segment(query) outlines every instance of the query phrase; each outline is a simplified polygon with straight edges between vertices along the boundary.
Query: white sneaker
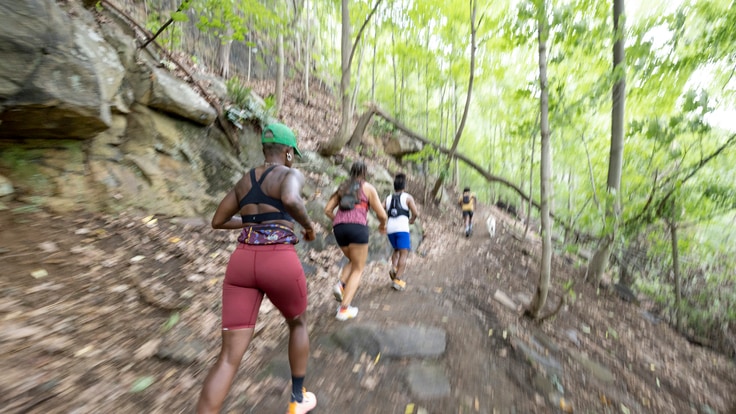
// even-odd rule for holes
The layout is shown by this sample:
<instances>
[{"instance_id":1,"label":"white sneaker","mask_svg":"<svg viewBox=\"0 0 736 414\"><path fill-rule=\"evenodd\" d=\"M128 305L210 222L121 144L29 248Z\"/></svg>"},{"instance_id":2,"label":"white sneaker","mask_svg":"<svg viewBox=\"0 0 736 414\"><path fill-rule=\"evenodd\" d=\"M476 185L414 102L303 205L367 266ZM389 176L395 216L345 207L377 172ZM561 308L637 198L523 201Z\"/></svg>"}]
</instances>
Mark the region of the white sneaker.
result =
<instances>
[{"instance_id":1,"label":"white sneaker","mask_svg":"<svg viewBox=\"0 0 736 414\"><path fill-rule=\"evenodd\" d=\"M347 306L349 307L345 308L340 307L337 312L336 317L337 320L344 321L351 319L356 317L358 313L358 309L357 307Z\"/></svg>"},{"instance_id":2,"label":"white sneaker","mask_svg":"<svg viewBox=\"0 0 736 414\"><path fill-rule=\"evenodd\" d=\"M290 403L286 414L305 414L312 410L317 405L316 397L314 394L305 390L303 393L303 399L301 403L293 402Z\"/></svg>"},{"instance_id":3,"label":"white sneaker","mask_svg":"<svg viewBox=\"0 0 736 414\"><path fill-rule=\"evenodd\" d=\"M333 294L337 302L342 302L344 289L341 282L339 280L333 287Z\"/></svg>"}]
</instances>

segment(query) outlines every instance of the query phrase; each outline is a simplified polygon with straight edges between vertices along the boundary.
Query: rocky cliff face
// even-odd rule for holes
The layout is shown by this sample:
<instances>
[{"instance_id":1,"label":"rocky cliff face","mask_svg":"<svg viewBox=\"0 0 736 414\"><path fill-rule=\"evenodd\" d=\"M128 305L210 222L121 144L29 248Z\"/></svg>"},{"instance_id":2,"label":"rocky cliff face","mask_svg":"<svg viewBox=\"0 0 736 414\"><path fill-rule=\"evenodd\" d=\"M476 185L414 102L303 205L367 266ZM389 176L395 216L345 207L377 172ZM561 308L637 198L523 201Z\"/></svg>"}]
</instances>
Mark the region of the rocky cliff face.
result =
<instances>
[{"instance_id":1,"label":"rocky cliff face","mask_svg":"<svg viewBox=\"0 0 736 414\"><path fill-rule=\"evenodd\" d=\"M62 7L53 0L28 0L0 3L0 176L0 197L11 194L18 199L64 211L80 208L93 210L138 207L143 210L174 215L193 215L209 210L245 167L261 160L260 145L255 128L246 125L240 136L241 156L237 157L226 137L214 124L217 112L191 86L172 74L157 56L137 48L134 34L111 16L95 16L75 2L66 2Z\"/></svg>"},{"instance_id":2,"label":"rocky cliff face","mask_svg":"<svg viewBox=\"0 0 736 414\"><path fill-rule=\"evenodd\" d=\"M60 212L80 210L119 211L134 208L146 213L173 216L199 216L208 220L221 198L246 169L263 162L258 127L246 122L238 133L239 156L224 133L214 125L217 114L210 104L189 85L171 72L165 60L146 49L138 49L134 32L112 15L95 15L74 1L27 0L0 3L0 211L4 199L10 198L24 202L30 207L40 206ZM327 198L346 175L352 161L347 158L337 164L303 148L305 156L298 165L308 177L304 193L310 215L324 230L332 227L323 212ZM380 163L374 163L368 177L382 195L391 194L393 177ZM391 251L384 237L372 237L369 260L384 260ZM212 87L207 93L225 99L226 89L219 79L198 75ZM334 242L328 230L316 242L299 245L299 250L310 249L321 250ZM414 248L421 242L422 231L418 226L412 234ZM407 151L400 142L393 151L398 154ZM369 224L376 229L377 221L369 214Z\"/></svg>"}]
</instances>

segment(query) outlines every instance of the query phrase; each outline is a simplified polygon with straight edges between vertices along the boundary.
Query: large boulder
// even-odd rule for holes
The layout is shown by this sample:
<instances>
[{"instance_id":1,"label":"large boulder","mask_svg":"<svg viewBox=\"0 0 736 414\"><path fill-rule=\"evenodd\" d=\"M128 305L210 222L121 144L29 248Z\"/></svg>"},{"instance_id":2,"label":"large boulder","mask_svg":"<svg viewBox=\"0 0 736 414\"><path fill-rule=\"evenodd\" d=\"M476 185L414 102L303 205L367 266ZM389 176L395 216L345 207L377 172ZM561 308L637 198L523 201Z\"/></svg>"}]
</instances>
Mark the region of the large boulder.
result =
<instances>
[{"instance_id":1,"label":"large boulder","mask_svg":"<svg viewBox=\"0 0 736 414\"><path fill-rule=\"evenodd\" d=\"M0 138L89 138L109 127L111 120L109 103L117 93L125 73L115 51L80 18L73 22L54 0L29 0L24 1L0 3L0 121L3 126L0 130Z\"/></svg>"},{"instance_id":2,"label":"large boulder","mask_svg":"<svg viewBox=\"0 0 736 414\"><path fill-rule=\"evenodd\" d=\"M135 98L138 102L166 113L178 116L195 122L202 125L210 125L215 121L217 114L214 108L187 83L169 73L167 69L154 67L151 63L147 62L142 64L135 83Z\"/></svg>"},{"instance_id":3,"label":"large boulder","mask_svg":"<svg viewBox=\"0 0 736 414\"><path fill-rule=\"evenodd\" d=\"M140 105L134 105L128 117L119 117L112 128L94 138L89 159L94 181L105 185L107 192L115 197L114 207L135 206L151 211L183 216L209 215L224 194L242 174L241 162L229 153L227 139L215 129L199 126L185 120L170 117Z\"/></svg>"},{"instance_id":4,"label":"large boulder","mask_svg":"<svg viewBox=\"0 0 736 414\"><path fill-rule=\"evenodd\" d=\"M383 145L385 153L399 158L403 156L421 151L424 145L421 142L407 136L398 131L396 131L383 141Z\"/></svg>"}]
</instances>

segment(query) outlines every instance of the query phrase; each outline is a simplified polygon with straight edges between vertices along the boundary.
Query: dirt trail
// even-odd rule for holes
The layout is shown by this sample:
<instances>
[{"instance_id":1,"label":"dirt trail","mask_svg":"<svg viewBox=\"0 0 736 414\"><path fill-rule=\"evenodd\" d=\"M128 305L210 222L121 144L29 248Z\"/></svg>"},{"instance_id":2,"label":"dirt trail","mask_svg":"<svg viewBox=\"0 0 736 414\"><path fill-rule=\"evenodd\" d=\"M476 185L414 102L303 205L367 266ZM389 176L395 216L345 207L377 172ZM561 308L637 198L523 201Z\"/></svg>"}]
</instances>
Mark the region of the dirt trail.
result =
<instances>
[{"instance_id":1,"label":"dirt trail","mask_svg":"<svg viewBox=\"0 0 736 414\"><path fill-rule=\"evenodd\" d=\"M432 250L441 244L455 247L439 257L434 253L424 257L413 256L406 274L407 288L403 293L391 289L386 265L374 264L378 275L372 274L369 281L362 286L353 303L361 310L356 320L341 322L334 320L335 301L331 301L330 283L322 284L321 294L329 297L328 301L312 308L311 315L315 321L311 331L313 356L308 381L318 395L320 413L403 413L414 404L415 412L423 408L430 413L493 413L532 412L535 406L524 390L509 377L508 372L521 362L514 360L508 341L502 339L504 328L496 318L490 302L480 304L470 299L469 290L484 290L472 268L476 253L491 242L487 231L479 225L471 238L465 238L459 225L455 231L447 231L447 226L436 226ZM333 335L351 325L375 324L382 327L413 326L435 327L446 331L446 352L437 359L405 358L392 359L373 354L352 355L337 345ZM410 393L406 377L407 367L416 362L439 367L450 381L451 395L438 399L432 398L418 399ZM276 413L271 408L286 396L281 393L257 402L249 412L258 413ZM266 359L281 360L280 365L286 367L285 350L280 348ZM288 371L281 371L282 379L286 384Z\"/></svg>"},{"instance_id":2,"label":"dirt trail","mask_svg":"<svg viewBox=\"0 0 736 414\"><path fill-rule=\"evenodd\" d=\"M514 221L493 210L498 219L496 236L491 239L483 226L487 210L478 214L475 235L465 239L455 211L426 218L424 243L410 259L405 293L389 289L386 263L371 263L354 303L361 308L357 320L342 323L334 320L335 303L330 293L340 254L335 247L307 254L312 352L307 386L318 395L319 407L313 412L336 414L405 413L410 406L416 414L563 412L554 396L564 396L563 408L577 412L730 413L736 405L736 371L730 359L690 344L642 309L605 294L601 296L580 281L576 286L577 300L540 328L492 298L499 289L519 303L529 299L536 282L539 243L513 238ZM205 373L216 354L219 341L219 293L223 269L236 236L209 230L203 221L121 215L60 216L19 208L0 213L0 356L0 404L7 413L190 413ZM450 385L450 394L441 398L418 398L412 394L404 372L416 360L383 358L368 354L354 356L337 346L332 335L348 326L372 322L381 326L425 325L446 331L446 353L428 363L440 367ZM288 387L284 326L278 313L265 303L252 344L223 413L283 413ZM549 308L556 304L565 281L581 277L574 260L555 256ZM562 368L553 376L545 363ZM538 351L539 358L533 359L526 348Z\"/></svg>"}]
</instances>

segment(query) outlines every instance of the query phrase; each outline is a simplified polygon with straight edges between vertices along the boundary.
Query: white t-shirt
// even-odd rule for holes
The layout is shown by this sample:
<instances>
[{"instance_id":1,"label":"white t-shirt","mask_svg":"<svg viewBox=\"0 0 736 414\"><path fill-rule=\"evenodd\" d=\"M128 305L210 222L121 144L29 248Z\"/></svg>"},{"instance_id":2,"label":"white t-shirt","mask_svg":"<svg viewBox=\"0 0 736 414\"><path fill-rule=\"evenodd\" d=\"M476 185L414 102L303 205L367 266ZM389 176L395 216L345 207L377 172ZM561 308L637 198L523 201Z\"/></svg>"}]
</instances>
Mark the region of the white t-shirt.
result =
<instances>
[{"instance_id":1,"label":"white t-shirt","mask_svg":"<svg viewBox=\"0 0 736 414\"><path fill-rule=\"evenodd\" d=\"M387 233L410 232L409 217L402 215L395 217L391 217L389 214L387 225ZM407 205L408 194L405 192L401 192L400 197L400 204L403 209L409 210L408 203ZM387 212L390 210L391 201L394 194L387 196L385 203L385 208Z\"/></svg>"}]
</instances>

